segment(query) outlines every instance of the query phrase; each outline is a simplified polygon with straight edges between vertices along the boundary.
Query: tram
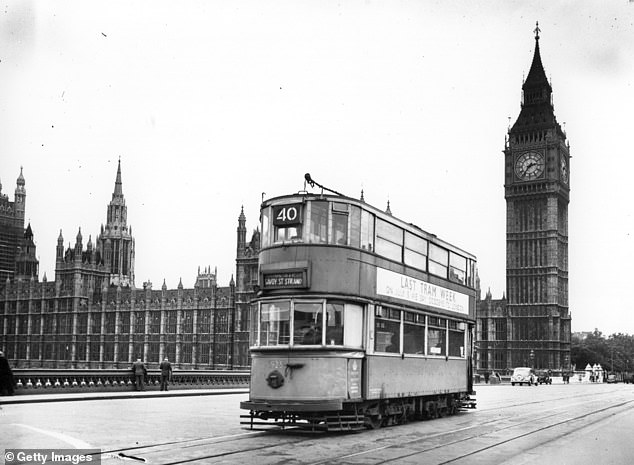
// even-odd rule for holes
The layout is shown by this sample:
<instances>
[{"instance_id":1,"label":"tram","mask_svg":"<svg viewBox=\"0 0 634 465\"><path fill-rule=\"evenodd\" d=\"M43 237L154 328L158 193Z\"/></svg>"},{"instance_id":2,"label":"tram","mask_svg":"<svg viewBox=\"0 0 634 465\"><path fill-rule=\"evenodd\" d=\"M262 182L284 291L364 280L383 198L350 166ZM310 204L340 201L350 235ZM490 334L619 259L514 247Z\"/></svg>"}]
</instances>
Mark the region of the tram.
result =
<instances>
[{"instance_id":1,"label":"tram","mask_svg":"<svg viewBox=\"0 0 634 465\"><path fill-rule=\"evenodd\" d=\"M353 430L398 424L411 419L427 419L455 413L464 408L473 408L472 362L475 315L476 257L411 223L399 219L360 200L347 197L318 184L306 174L308 184L322 188L318 193L301 192L263 200L261 207L261 248L259 258L259 291L251 305L250 328L251 378L249 399L239 405L250 413L241 415L241 423L251 428L272 425L332 431Z\"/></svg>"}]
</instances>

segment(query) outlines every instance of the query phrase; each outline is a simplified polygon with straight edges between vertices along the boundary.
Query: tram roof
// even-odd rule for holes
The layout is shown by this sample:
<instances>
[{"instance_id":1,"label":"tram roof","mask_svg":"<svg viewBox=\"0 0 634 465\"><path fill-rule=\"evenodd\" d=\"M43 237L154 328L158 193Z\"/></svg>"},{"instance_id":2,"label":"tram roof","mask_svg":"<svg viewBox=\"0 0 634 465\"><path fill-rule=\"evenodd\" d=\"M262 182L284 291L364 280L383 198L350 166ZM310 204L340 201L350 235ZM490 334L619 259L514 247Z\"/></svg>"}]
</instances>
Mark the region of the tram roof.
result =
<instances>
[{"instance_id":1,"label":"tram roof","mask_svg":"<svg viewBox=\"0 0 634 465\"><path fill-rule=\"evenodd\" d=\"M272 205L278 205L293 199L302 202L309 200L327 200L334 201L356 205L371 212L383 220L399 226L438 245L441 245L470 259L476 260L476 256L465 250L439 238L436 234L425 231L416 224L407 222L396 217L391 214L377 208L362 200L341 195L317 193L313 193L305 191L301 191L297 193L273 197L263 200L261 208Z\"/></svg>"}]
</instances>

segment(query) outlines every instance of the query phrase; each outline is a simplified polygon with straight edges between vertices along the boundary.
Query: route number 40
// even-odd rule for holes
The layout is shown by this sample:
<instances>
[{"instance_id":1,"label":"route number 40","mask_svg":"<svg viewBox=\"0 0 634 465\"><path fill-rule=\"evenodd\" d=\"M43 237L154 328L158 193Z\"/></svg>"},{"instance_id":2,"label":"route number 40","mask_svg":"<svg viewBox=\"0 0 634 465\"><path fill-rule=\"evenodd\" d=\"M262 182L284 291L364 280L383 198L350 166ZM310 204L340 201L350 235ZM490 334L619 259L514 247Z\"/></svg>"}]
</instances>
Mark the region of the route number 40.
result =
<instances>
[{"instance_id":1,"label":"route number 40","mask_svg":"<svg viewBox=\"0 0 634 465\"><path fill-rule=\"evenodd\" d=\"M281 225L296 224L301 222L301 205L292 205L286 206L274 207L274 217L273 215L275 225Z\"/></svg>"}]
</instances>

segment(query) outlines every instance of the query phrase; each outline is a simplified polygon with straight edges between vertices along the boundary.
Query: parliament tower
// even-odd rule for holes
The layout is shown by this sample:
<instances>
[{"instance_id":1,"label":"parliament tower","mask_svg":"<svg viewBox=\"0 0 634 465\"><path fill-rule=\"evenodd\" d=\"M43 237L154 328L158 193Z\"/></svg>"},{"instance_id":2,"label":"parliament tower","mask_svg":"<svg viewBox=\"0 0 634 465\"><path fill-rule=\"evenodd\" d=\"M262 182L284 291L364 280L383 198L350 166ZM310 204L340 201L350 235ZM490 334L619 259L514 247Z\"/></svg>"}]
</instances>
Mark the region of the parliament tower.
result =
<instances>
[{"instance_id":1,"label":"parliament tower","mask_svg":"<svg viewBox=\"0 0 634 465\"><path fill-rule=\"evenodd\" d=\"M119 159L114 191L107 210L107 219L105 228L102 224L101 232L97 240L97 246L100 251L109 274L109 285L134 286L134 239L131 234L131 228L127 224L127 209L122 189L121 170L121 163Z\"/></svg>"},{"instance_id":2,"label":"parliament tower","mask_svg":"<svg viewBox=\"0 0 634 465\"><path fill-rule=\"evenodd\" d=\"M480 368L499 369L527 366L544 369L568 369L570 361L570 343L571 321L568 304L568 209L570 190L570 155L565 133L555 117L551 87L543 67L539 47L539 27L535 31L535 50L530 70L522 86L521 112L509 131L504 150L505 167L506 231L506 297L502 302L492 303L490 293L478 309L479 328Z\"/></svg>"}]
</instances>

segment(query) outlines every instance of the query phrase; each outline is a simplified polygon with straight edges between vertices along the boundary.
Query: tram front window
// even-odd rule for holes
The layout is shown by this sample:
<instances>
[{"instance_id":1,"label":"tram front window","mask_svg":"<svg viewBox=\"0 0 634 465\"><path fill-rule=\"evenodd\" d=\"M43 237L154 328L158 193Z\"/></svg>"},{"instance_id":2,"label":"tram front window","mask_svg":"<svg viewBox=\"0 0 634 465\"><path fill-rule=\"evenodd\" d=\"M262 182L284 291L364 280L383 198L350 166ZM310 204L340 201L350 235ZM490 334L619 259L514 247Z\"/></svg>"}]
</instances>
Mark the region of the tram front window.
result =
<instances>
[{"instance_id":1,"label":"tram front window","mask_svg":"<svg viewBox=\"0 0 634 465\"><path fill-rule=\"evenodd\" d=\"M295 240L301 240L301 226L288 226L286 227L275 227L275 242L281 242Z\"/></svg>"},{"instance_id":2,"label":"tram front window","mask_svg":"<svg viewBox=\"0 0 634 465\"><path fill-rule=\"evenodd\" d=\"M318 345L322 344L322 326L323 306L321 302L315 303L296 303L294 305L294 310L293 314L294 320L294 345Z\"/></svg>"},{"instance_id":3,"label":"tram front window","mask_svg":"<svg viewBox=\"0 0 634 465\"><path fill-rule=\"evenodd\" d=\"M260 335L260 344L265 346L286 345L290 342L290 301L278 301L280 302L262 303L261 308Z\"/></svg>"}]
</instances>

